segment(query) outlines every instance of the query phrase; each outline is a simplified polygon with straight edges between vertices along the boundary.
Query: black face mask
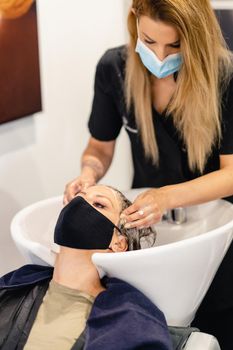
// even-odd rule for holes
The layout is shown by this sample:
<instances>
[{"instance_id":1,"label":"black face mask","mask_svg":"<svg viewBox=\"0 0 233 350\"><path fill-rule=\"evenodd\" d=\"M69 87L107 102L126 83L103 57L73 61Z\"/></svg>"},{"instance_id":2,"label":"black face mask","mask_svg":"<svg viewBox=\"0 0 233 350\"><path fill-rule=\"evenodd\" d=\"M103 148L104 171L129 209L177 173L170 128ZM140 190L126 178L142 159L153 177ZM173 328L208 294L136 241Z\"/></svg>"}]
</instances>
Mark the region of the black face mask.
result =
<instances>
[{"instance_id":1,"label":"black face mask","mask_svg":"<svg viewBox=\"0 0 233 350\"><path fill-rule=\"evenodd\" d=\"M114 225L110 220L97 210L81 197L77 196L67 205L62 210L57 221L54 234L54 242L62 246L73 248L89 250L94 249L107 249L112 239L114 228L116 228L119 232L119 228Z\"/></svg>"}]
</instances>

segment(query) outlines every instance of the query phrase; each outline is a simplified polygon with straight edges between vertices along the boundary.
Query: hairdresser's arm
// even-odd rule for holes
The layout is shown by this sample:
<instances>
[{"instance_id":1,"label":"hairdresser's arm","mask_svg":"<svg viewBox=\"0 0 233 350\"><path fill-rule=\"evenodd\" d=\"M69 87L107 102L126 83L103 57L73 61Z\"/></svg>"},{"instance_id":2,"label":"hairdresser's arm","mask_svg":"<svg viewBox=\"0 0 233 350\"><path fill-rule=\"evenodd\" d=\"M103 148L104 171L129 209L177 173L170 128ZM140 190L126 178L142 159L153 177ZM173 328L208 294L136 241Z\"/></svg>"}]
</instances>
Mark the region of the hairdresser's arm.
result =
<instances>
[{"instance_id":1,"label":"hairdresser's arm","mask_svg":"<svg viewBox=\"0 0 233 350\"><path fill-rule=\"evenodd\" d=\"M190 181L174 185L170 185L159 188L146 191L137 197L133 204L124 211L126 222L133 226L129 227L146 227L159 221L166 210L178 207L182 207L199 204L209 201L229 196L233 194L233 155L222 155L220 158L220 170L218 170Z\"/></svg>"},{"instance_id":2,"label":"hairdresser's arm","mask_svg":"<svg viewBox=\"0 0 233 350\"><path fill-rule=\"evenodd\" d=\"M106 142L104 141L100 141L92 137L90 137L88 144L86 148L83 153L81 160L81 172L80 176L76 178L67 184L65 189L63 202L66 204L81 190L95 184L104 176L110 165L112 161L113 156L115 147L115 140Z\"/></svg>"}]
</instances>

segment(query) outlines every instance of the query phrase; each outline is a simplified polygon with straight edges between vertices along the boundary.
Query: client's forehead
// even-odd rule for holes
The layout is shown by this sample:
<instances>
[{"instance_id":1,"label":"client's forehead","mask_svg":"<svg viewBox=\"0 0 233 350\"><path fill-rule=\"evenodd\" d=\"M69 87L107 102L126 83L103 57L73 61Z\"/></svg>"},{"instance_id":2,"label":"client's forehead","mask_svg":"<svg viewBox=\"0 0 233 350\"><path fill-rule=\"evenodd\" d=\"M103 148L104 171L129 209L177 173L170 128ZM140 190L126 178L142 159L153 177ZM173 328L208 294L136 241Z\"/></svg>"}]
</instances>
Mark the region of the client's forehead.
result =
<instances>
[{"instance_id":1,"label":"client's forehead","mask_svg":"<svg viewBox=\"0 0 233 350\"><path fill-rule=\"evenodd\" d=\"M120 212L121 206L121 202L119 197L116 191L113 189L105 185L93 185L86 190L86 194L87 193L95 195L100 195L110 199L111 201L119 210Z\"/></svg>"}]
</instances>

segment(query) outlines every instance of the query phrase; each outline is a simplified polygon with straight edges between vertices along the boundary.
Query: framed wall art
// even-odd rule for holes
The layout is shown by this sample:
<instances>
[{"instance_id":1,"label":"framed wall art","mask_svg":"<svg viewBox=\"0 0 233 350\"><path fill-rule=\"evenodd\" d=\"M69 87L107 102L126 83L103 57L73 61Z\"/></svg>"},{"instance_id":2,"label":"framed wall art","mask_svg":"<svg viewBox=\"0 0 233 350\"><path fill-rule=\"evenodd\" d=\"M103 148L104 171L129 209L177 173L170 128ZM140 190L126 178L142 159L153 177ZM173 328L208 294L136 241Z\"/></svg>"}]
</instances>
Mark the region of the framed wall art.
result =
<instances>
[{"instance_id":1,"label":"framed wall art","mask_svg":"<svg viewBox=\"0 0 233 350\"><path fill-rule=\"evenodd\" d=\"M32 0L0 0L0 91L0 124L23 117L28 116L42 110L41 95L38 40L37 23L36 2Z\"/></svg>"}]
</instances>

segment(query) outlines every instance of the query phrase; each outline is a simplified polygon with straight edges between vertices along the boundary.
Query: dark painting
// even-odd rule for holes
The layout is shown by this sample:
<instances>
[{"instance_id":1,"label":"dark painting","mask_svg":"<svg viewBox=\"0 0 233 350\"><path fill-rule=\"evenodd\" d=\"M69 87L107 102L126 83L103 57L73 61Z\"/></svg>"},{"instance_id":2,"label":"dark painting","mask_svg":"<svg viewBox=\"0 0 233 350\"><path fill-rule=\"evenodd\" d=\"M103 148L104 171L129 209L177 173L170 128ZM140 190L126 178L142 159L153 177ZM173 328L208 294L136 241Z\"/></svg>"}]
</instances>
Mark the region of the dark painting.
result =
<instances>
[{"instance_id":1,"label":"dark painting","mask_svg":"<svg viewBox=\"0 0 233 350\"><path fill-rule=\"evenodd\" d=\"M40 78L39 64L38 43L36 8L36 4L34 1L29 10L22 16L12 19L0 18L0 123L4 123L13 120L30 115L41 110L41 101Z\"/></svg>"}]
</instances>

